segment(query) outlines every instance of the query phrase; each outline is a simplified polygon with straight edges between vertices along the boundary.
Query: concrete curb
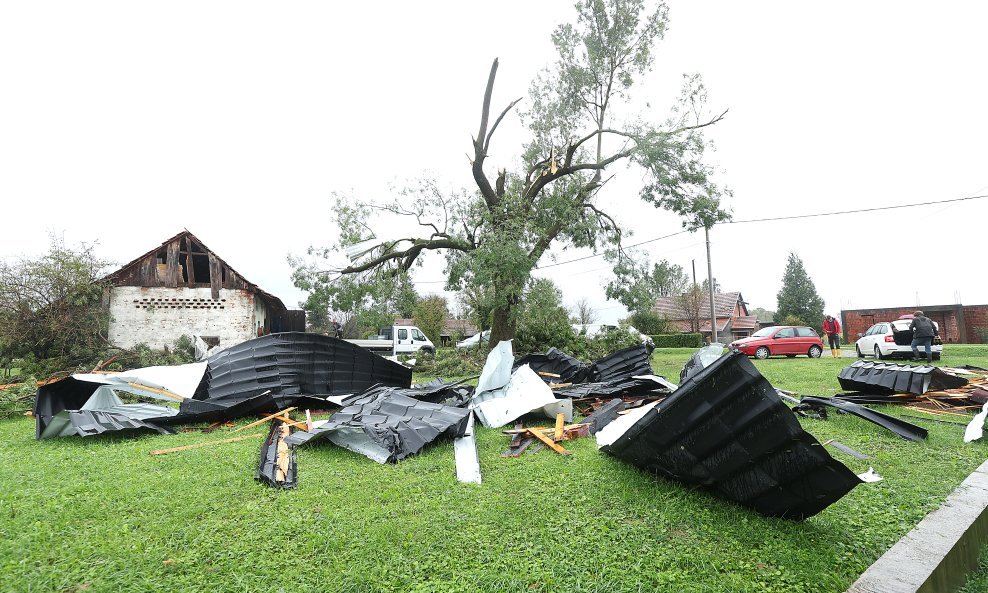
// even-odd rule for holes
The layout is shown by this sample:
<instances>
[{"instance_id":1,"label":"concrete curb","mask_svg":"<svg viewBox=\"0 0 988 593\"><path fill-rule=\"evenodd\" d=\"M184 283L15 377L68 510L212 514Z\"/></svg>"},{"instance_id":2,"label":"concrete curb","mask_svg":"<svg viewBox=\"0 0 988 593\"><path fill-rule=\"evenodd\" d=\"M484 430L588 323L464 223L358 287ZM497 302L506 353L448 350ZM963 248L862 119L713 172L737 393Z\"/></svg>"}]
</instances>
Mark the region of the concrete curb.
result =
<instances>
[{"instance_id":1,"label":"concrete curb","mask_svg":"<svg viewBox=\"0 0 988 593\"><path fill-rule=\"evenodd\" d=\"M862 574L845 593L944 593L955 590L962 586L971 572L977 568L980 548L988 542L988 460L966 478L938 509L926 516L916 527L900 540Z\"/></svg>"}]
</instances>

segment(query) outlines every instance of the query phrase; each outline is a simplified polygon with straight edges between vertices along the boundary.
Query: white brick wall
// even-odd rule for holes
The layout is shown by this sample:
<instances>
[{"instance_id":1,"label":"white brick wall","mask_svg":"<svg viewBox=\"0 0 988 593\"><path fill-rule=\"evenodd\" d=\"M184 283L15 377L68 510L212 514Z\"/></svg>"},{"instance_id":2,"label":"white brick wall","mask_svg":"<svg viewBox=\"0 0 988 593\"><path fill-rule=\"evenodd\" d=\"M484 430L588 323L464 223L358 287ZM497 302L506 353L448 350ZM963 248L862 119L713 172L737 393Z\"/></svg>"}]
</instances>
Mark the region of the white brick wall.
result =
<instances>
[{"instance_id":1,"label":"white brick wall","mask_svg":"<svg viewBox=\"0 0 988 593\"><path fill-rule=\"evenodd\" d=\"M220 340L220 348L226 348L257 336L257 321L263 323L264 303L257 302L253 293L241 290L220 289L219 300L213 301L210 288L178 288L121 286L111 288L109 306L110 320L108 337L112 344L128 349L141 342L153 348L171 347L181 335L217 336Z\"/></svg>"}]
</instances>

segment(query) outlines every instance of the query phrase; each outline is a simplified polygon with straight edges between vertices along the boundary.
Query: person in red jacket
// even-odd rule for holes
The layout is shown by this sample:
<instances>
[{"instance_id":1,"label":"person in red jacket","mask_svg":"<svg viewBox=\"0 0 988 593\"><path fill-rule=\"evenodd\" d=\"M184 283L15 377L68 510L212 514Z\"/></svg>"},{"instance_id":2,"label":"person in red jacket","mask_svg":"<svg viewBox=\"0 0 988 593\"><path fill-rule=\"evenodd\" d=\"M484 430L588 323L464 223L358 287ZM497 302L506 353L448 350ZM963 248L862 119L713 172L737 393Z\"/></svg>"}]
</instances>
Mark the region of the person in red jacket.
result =
<instances>
[{"instance_id":1,"label":"person in red jacket","mask_svg":"<svg viewBox=\"0 0 988 593\"><path fill-rule=\"evenodd\" d=\"M840 342L841 326L838 320L828 314L823 323L823 332L827 335L830 347L832 352L832 356L836 358L840 358Z\"/></svg>"}]
</instances>

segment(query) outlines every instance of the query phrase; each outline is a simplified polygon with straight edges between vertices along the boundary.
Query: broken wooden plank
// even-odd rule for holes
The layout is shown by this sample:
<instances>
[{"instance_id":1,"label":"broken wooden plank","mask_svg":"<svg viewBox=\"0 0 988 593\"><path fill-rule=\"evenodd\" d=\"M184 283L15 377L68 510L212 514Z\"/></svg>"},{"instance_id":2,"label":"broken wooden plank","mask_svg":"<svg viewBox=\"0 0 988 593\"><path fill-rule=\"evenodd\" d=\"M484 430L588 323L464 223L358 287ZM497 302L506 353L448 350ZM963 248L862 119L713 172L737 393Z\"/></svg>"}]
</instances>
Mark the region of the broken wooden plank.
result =
<instances>
[{"instance_id":1,"label":"broken wooden plank","mask_svg":"<svg viewBox=\"0 0 988 593\"><path fill-rule=\"evenodd\" d=\"M519 434L515 436L519 438L519 443L517 446L513 445L500 456L503 457L507 457L516 458L521 456L529 446L538 441L533 437L522 438Z\"/></svg>"},{"instance_id":2,"label":"broken wooden plank","mask_svg":"<svg viewBox=\"0 0 988 593\"><path fill-rule=\"evenodd\" d=\"M265 436L262 432L256 434L243 436L188 445L166 449L154 450L149 453L152 455L160 455L210 446L219 444L235 442Z\"/></svg>"},{"instance_id":3,"label":"broken wooden plank","mask_svg":"<svg viewBox=\"0 0 988 593\"><path fill-rule=\"evenodd\" d=\"M134 388L159 394L176 400L181 402L186 398L163 389L154 388L134 382L129 382L128 385Z\"/></svg>"},{"instance_id":4,"label":"broken wooden plank","mask_svg":"<svg viewBox=\"0 0 988 593\"><path fill-rule=\"evenodd\" d=\"M234 430L233 433L239 432L259 425L280 416L285 415L283 421L292 422L290 418L286 415L298 408L294 407L290 407L267 416L259 420Z\"/></svg>"},{"instance_id":5,"label":"broken wooden plank","mask_svg":"<svg viewBox=\"0 0 988 593\"><path fill-rule=\"evenodd\" d=\"M529 427L527 428L516 428L502 431L503 434L510 435L524 434L528 432L537 430L548 434L554 431L554 427ZM564 431L568 431L575 430L588 425L585 423L578 423L564 426Z\"/></svg>"},{"instance_id":6,"label":"broken wooden plank","mask_svg":"<svg viewBox=\"0 0 988 593\"><path fill-rule=\"evenodd\" d=\"M559 442L563 438L565 420L563 412L556 415L556 422L555 426L553 439L555 442Z\"/></svg>"},{"instance_id":7,"label":"broken wooden plank","mask_svg":"<svg viewBox=\"0 0 988 593\"><path fill-rule=\"evenodd\" d=\"M559 445L546 435L542 434L542 432L538 430L532 430L530 433L551 449L562 455L569 455L572 453Z\"/></svg>"}]
</instances>

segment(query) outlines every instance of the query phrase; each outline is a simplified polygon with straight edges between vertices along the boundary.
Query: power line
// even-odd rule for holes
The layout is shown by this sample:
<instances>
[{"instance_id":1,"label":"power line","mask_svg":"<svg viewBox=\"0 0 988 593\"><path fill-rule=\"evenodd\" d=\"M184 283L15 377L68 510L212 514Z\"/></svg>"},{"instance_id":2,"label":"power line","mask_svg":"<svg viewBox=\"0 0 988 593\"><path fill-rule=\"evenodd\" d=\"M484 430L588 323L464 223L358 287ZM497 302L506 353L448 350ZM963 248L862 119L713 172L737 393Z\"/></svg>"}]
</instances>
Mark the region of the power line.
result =
<instances>
[{"instance_id":1,"label":"power line","mask_svg":"<svg viewBox=\"0 0 988 593\"><path fill-rule=\"evenodd\" d=\"M875 207L841 211L751 219L726 221L718 224L739 224L800 219L841 215L901 209L914 207L953 203L988 198L988 194L935 201ZM605 254L592 254L581 257L537 267L536 269L545 269L600 257ZM685 230L636 243L623 247L630 248L636 247L691 232ZM421 284L445 283L444 279L434 281L412 281Z\"/></svg>"},{"instance_id":2,"label":"power line","mask_svg":"<svg viewBox=\"0 0 988 593\"><path fill-rule=\"evenodd\" d=\"M558 262L535 268L537 269L544 269L558 266L603 256L605 254L592 254L590 255L561 262ZM684 230L678 232L629 245L621 246L624 248L632 248L687 233L688 231Z\"/></svg>"},{"instance_id":3,"label":"power line","mask_svg":"<svg viewBox=\"0 0 988 593\"><path fill-rule=\"evenodd\" d=\"M811 214L771 217L755 219L726 221L718 224L738 224L760 222L789 220L840 215L869 212L891 210L922 206L927 206L988 198L988 194L929 202L916 203L868 208L842 211L817 213Z\"/></svg>"}]
</instances>

